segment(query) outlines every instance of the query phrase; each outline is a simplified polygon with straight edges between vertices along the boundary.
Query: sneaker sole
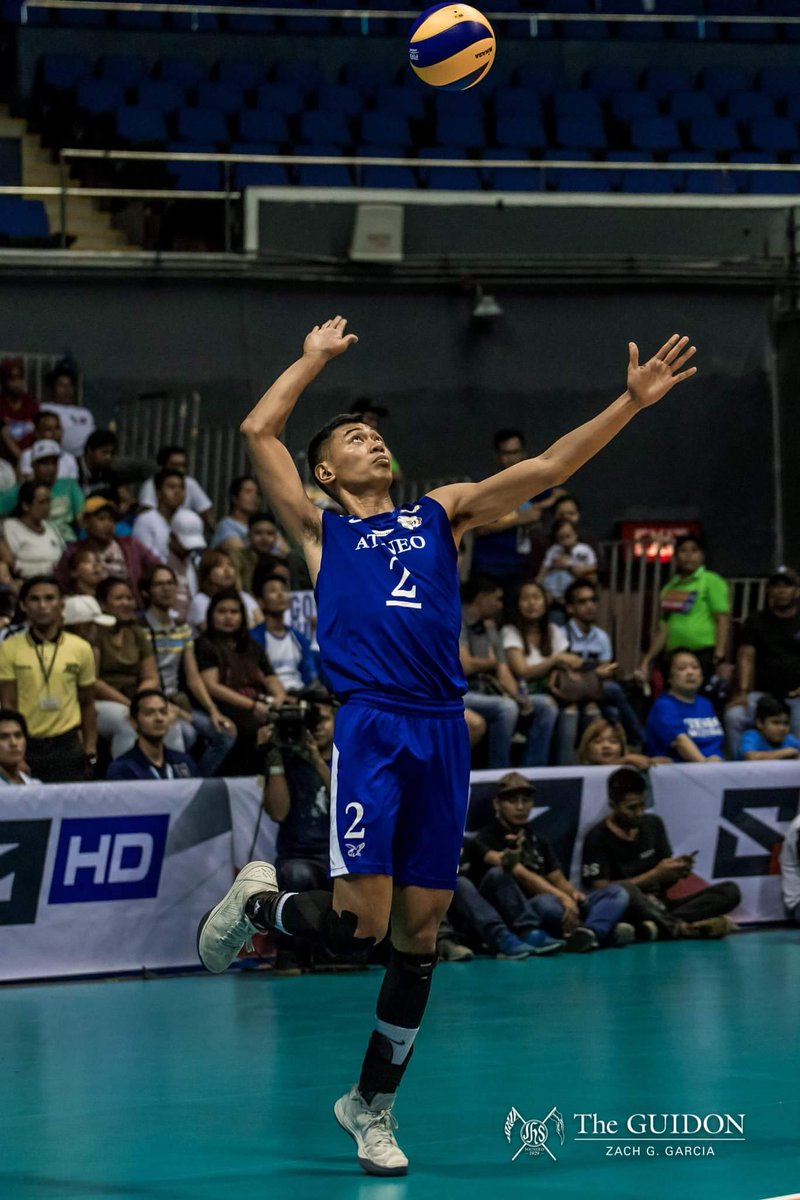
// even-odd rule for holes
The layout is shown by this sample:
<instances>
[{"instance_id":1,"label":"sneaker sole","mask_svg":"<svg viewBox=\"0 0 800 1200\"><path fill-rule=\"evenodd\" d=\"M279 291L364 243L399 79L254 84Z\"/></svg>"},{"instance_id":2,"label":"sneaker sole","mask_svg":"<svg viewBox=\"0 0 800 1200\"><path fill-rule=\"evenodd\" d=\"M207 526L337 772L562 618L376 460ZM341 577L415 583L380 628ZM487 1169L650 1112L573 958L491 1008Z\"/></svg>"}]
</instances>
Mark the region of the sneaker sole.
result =
<instances>
[{"instance_id":1,"label":"sneaker sole","mask_svg":"<svg viewBox=\"0 0 800 1200\"><path fill-rule=\"evenodd\" d=\"M557 941L552 944L540 947L531 947L530 952L532 956L543 956L556 953L565 948L565 942Z\"/></svg>"},{"instance_id":2,"label":"sneaker sole","mask_svg":"<svg viewBox=\"0 0 800 1200\"><path fill-rule=\"evenodd\" d=\"M408 1166L389 1168L381 1167L361 1155L361 1143L359 1138L349 1127L340 1114L341 1099L334 1104L334 1115L339 1125L351 1138L355 1142L357 1150L357 1161L366 1174L378 1176L402 1176L408 1174Z\"/></svg>"},{"instance_id":3,"label":"sneaker sole","mask_svg":"<svg viewBox=\"0 0 800 1200\"><path fill-rule=\"evenodd\" d=\"M232 964L228 963L221 969L209 966L203 957L200 944L203 932L208 922L226 903L237 881L241 880L243 875L247 868L246 866L239 874L234 884L216 906L207 912L200 920L197 932L197 953L201 963L209 972L218 974L222 973ZM275 868L270 864L260 864L259 867L265 867L268 878L260 881L263 885L263 890L278 890Z\"/></svg>"}]
</instances>

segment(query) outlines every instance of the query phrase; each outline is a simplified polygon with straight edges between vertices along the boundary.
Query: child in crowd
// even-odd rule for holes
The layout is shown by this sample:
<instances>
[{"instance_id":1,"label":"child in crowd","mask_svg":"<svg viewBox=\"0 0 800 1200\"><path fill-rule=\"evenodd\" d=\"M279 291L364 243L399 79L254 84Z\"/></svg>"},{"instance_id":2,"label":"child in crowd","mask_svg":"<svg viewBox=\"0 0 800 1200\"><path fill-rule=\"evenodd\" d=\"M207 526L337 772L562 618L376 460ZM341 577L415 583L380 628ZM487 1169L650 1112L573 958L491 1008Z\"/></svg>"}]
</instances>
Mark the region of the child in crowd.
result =
<instances>
[{"instance_id":1,"label":"child in crowd","mask_svg":"<svg viewBox=\"0 0 800 1200\"><path fill-rule=\"evenodd\" d=\"M565 517L556 521L551 532L551 545L546 554L542 565L541 578L551 603L562 604L566 589L576 579L592 583L596 583L597 558L591 547L586 543L579 541L577 529L574 523Z\"/></svg>"},{"instance_id":2,"label":"child in crowd","mask_svg":"<svg viewBox=\"0 0 800 1200\"><path fill-rule=\"evenodd\" d=\"M790 715L788 706L781 700L766 694L758 700L755 715L755 728L745 732L742 738L740 749L740 757L747 761L793 759L800 757L800 740L790 733Z\"/></svg>"}]
</instances>

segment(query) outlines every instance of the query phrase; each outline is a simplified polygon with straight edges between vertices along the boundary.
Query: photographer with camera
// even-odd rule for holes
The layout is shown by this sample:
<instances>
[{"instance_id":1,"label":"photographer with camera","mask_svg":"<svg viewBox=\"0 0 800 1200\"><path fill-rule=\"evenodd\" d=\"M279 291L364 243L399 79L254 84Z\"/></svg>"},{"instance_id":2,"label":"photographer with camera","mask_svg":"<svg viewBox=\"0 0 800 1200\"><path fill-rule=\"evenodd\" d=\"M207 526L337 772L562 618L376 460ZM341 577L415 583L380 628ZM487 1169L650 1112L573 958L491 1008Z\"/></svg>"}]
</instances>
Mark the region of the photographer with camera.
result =
<instances>
[{"instance_id":1,"label":"photographer with camera","mask_svg":"<svg viewBox=\"0 0 800 1200\"><path fill-rule=\"evenodd\" d=\"M263 806L268 815L279 824L275 864L279 886L283 891L300 892L317 889L333 890L328 873L329 860L331 765L334 730L334 708L331 702L320 702L310 705L302 702L285 704L275 712L273 723L268 727L264 766L265 782ZM300 973L302 963L309 965L309 947L291 938L280 937L276 970L288 974Z\"/></svg>"}]
</instances>

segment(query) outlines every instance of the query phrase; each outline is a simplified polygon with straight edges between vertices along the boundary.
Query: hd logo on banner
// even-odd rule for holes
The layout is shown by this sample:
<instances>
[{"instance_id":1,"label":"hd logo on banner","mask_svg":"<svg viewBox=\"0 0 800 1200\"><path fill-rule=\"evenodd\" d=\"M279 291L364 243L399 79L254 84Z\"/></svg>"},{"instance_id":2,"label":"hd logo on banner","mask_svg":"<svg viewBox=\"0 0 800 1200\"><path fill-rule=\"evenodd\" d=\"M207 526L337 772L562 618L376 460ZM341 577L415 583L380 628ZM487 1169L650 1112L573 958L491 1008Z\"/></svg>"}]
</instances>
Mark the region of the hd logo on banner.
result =
<instances>
[{"instance_id":1,"label":"hd logo on banner","mask_svg":"<svg viewBox=\"0 0 800 1200\"><path fill-rule=\"evenodd\" d=\"M157 897L170 816L163 814L62 820L49 897L49 904L60 904L153 898Z\"/></svg>"}]
</instances>

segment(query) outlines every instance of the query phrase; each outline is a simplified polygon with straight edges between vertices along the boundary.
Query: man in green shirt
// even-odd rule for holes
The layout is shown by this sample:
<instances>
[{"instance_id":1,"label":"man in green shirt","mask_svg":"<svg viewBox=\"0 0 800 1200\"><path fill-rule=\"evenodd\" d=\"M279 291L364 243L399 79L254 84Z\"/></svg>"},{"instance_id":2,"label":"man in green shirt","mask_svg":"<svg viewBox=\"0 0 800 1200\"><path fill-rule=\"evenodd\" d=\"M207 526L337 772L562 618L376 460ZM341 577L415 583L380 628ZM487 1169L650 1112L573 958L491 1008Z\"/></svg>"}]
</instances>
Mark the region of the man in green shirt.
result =
<instances>
[{"instance_id":1,"label":"man in green shirt","mask_svg":"<svg viewBox=\"0 0 800 1200\"><path fill-rule=\"evenodd\" d=\"M675 575L662 589L660 595L660 623L654 639L643 658L638 673L641 678L648 679L652 662L665 650L667 654L678 648L690 649L699 659L706 680L715 675L730 678L733 669L728 662L728 646L730 627L730 604L728 583L720 576L705 567L705 547L697 535L690 534L677 539L675 546Z\"/></svg>"},{"instance_id":2,"label":"man in green shirt","mask_svg":"<svg viewBox=\"0 0 800 1200\"><path fill-rule=\"evenodd\" d=\"M42 439L33 444L31 451L32 478L35 483L45 484L50 488L51 496L50 513L48 519L57 529L67 543L76 540L75 524L84 506L85 497L77 481L73 479L57 479L58 463L61 452L58 442L50 439ZM19 489L19 484L0 493L0 518L10 515L16 506Z\"/></svg>"}]
</instances>

